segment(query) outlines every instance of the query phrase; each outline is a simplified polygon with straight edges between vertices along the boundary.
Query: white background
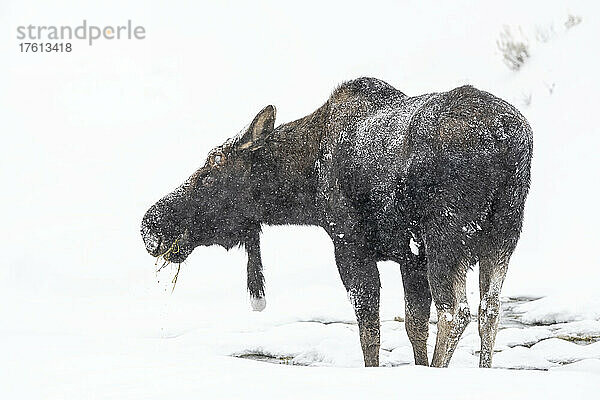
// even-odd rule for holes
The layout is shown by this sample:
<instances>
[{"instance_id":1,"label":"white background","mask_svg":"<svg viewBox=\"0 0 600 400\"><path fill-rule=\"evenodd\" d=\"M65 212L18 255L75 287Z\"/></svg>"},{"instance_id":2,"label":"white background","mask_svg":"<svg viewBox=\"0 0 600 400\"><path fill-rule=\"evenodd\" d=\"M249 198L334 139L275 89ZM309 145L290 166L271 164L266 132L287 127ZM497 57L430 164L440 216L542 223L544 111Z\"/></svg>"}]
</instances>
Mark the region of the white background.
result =
<instances>
[{"instance_id":1,"label":"white background","mask_svg":"<svg viewBox=\"0 0 600 400\"><path fill-rule=\"evenodd\" d=\"M251 314L245 292L245 256L241 249L200 248L183 264L176 293L169 295L169 276L154 276L154 261L145 251L138 230L145 209L188 177L203 162L208 151L239 131L267 103L278 107L278 124L302 117L320 106L340 82L361 76L379 77L409 95L445 90L468 83L513 102L529 119L534 130L533 180L522 238L510 266L504 295L553 295L568 313L600 315L597 210L598 153L597 94L599 89L597 46L599 12L592 2L425 2L409 1L372 3L284 2L155 2L7 1L0 3L2 61L0 67L1 196L0 267L0 339L10 357L0 356L0 369L15 394L31 389L29 395L109 397L113 395L150 396L148 382L160 382L163 368L191 377L205 375L212 365L227 365L228 373L212 372L211 385L196 379L194 385L208 385L214 396L232 387L213 383L227 376L237 383L250 371L261 376L266 367L294 387L301 379L287 368L220 358L202 370L196 358L168 350L165 338L183 334L191 347L203 345L201 354L228 354L228 343L201 341L203 331L209 335L313 318L352 320L352 312L338 278L328 237L319 228L265 227L262 246L268 294L266 315ZM73 52L60 54L20 53L16 33L17 25L80 25L84 18L92 25L124 25L129 20L146 28L145 40L73 41ZM510 71L503 63L495 42L504 24L522 28L529 41L532 57L519 72ZM382 263L382 317L403 314L400 274L394 263ZM407 374L427 380L441 372L405 368L372 376L389 390ZM167 392L194 395L197 388L166 379ZM154 372L135 373L153 351L158 355ZM334 370L341 382L359 380L359 370ZM582 24L567 30L563 24L570 13L583 17ZM549 30L555 30L546 44L535 40L536 29ZM138 338L156 338L152 345L133 351ZM109 369L113 375L93 375L94 368ZM275 383L269 393L289 393ZM34 364L41 369L31 375L24 373ZM450 382L460 375L434 377ZM49 369L59 375L45 381ZM95 341L103 343L100 358ZM297 373L311 380L315 373ZM82 340L81 351L71 348ZM476 307L477 294L469 300Z\"/></svg>"}]
</instances>

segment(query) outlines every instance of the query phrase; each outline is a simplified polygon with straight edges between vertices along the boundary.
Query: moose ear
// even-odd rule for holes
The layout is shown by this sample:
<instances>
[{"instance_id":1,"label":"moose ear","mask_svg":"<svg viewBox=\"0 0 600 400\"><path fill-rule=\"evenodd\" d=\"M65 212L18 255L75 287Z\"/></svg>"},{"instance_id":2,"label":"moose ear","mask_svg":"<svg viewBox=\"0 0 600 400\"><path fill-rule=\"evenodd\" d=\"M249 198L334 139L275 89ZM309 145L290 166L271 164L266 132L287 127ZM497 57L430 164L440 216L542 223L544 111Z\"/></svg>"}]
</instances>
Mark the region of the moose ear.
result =
<instances>
[{"instance_id":1,"label":"moose ear","mask_svg":"<svg viewBox=\"0 0 600 400\"><path fill-rule=\"evenodd\" d=\"M243 135L239 143L239 149L245 149L250 148L252 151L261 147L266 137L273 131L276 114L276 108L272 105L268 105L258 113Z\"/></svg>"}]
</instances>

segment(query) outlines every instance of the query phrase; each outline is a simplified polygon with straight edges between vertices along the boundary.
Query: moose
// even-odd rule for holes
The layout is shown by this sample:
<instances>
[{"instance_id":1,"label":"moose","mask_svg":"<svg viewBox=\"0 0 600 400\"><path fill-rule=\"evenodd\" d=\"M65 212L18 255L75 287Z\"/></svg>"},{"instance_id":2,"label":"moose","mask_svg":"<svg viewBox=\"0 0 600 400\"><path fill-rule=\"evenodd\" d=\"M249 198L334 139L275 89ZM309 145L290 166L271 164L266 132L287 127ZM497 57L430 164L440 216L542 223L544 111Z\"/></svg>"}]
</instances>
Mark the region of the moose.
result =
<instances>
[{"instance_id":1,"label":"moose","mask_svg":"<svg viewBox=\"0 0 600 400\"><path fill-rule=\"evenodd\" d=\"M479 367L491 367L494 342L499 320L500 294L510 258L520 237L526 197L529 189L532 152L532 131L526 119L511 104L469 85L448 91L411 97L376 78L359 78L339 85L326 102L313 113L295 121L275 126L275 108L271 104L260 111L247 128L210 152L204 165L180 186L148 209L140 229L146 249L154 257L167 254L169 262L182 263L197 246L220 245L227 249L240 245L247 251L247 286L255 311L265 307L260 241L261 225L314 225L322 227L333 241L337 268L356 315L365 367L379 366L380 330L379 310L380 284L377 261L392 260L400 265L405 297L405 325L417 365L429 365L426 345L432 299L437 311L437 337L430 366L447 367L463 331L471 319L465 288L466 272L479 264L480 301L478 319L481 347Z\"/></svg>"}]
</instances>

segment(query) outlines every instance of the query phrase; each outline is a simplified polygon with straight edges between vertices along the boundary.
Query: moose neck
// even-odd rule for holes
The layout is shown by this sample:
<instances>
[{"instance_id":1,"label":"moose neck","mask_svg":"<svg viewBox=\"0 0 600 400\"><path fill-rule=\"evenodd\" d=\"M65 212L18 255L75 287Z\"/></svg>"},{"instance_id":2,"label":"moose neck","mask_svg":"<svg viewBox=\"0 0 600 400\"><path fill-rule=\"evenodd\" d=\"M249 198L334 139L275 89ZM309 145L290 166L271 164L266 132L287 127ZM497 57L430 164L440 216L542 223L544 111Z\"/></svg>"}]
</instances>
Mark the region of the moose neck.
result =
<instances>
[{"instance_id":1,"label":"moose neck","mask_svg":"<svg viewBox=\"0 0 600 400\"><path fill-rule=\"evenodd\" d=\"M273 225L284 224L313 225L318 224L319 218L315 204L317 189L317 178L316 163L320 154L320 144L324 128L327 108L325 104L310 115L292 122L280 125L271 133L265 142L265 146L257 152L257 164L262 175L257 177L259 184L257 190L258 210L260 222Z\"/></svg>"}]
</instances>

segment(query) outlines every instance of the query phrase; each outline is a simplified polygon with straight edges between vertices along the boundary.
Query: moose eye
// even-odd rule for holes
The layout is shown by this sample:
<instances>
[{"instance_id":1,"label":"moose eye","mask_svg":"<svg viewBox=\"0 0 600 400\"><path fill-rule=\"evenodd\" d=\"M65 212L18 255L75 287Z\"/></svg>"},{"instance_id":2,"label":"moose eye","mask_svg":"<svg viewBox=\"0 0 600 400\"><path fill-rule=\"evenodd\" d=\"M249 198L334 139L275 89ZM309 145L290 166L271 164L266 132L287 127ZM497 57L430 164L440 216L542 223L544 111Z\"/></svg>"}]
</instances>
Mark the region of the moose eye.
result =
<instances>
[{"instance_id":1,"label":"moose eye","mask_svg":"<svg viewBox=\"0 0 600 400\"><path fill-rule=\"evenodd\" d=\"M221 154L216 154L213 159L213 163L218 166L222 166L224 164L225 160L224 156Z\"/></svg>"},{"instance_id":2,"label":"moose eye","mask_svg":"<svg viewBox=\"0 0 600 400\"><path fill-rule=\"evenodd\" d=\"M202 180L202 185L208 187L212 186L214 183L215 179L209 175L207 176L205 176Z\"/></svg>"}]
</instances>

